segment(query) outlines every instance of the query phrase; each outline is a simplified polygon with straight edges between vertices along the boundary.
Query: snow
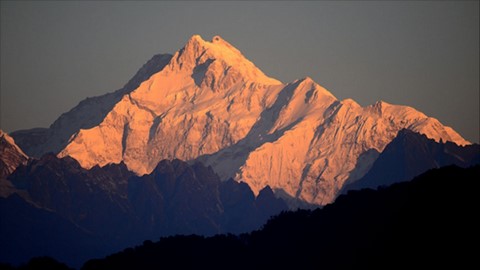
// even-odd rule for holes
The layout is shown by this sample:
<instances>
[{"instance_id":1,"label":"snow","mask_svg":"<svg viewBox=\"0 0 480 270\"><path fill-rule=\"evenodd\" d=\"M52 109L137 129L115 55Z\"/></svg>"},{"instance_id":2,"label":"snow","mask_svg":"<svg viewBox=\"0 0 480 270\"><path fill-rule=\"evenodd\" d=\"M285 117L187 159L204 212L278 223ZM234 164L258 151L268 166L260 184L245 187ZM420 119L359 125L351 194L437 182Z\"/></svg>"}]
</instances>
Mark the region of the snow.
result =
<instances>
[{"instance_id":1,"label":"snow","mask_svg":"<svg viewBox=\"0 0 480 270\"><path fill-rule=\"evenodd\" d=\"M323 205L332 202L347 180L352 181L363 176L383 149L396 135L399 130L406 128L423 134L436 140L450 141L463 145L469 143L451 128L443 126L438 120L427 116L411 107L395 105L380 101L370 106L362 107L351 99L339 101L327 90L308 77L286 84L267 76L228 42L216 35L209 43L197 35L190 38L182 49L176 52L164 68L144 81L135 89L124 94L97 125L79 131L58 155L74 157L85 168L124 161L129 169L140 175L150 173L160 160L177 158L188 161L199 160L211 166L223 179L234 178L247 183L256 194L267 185L280 194L302 199L308 202Z\"/></svg>"},{"instance_id":2,"label":"snow","mask_svg":"<svg viewBox=\"0 0 480 270\"><path fill-rule=\"evenodd\" d=\"M193 36L184 47L175 54L165 68L145 81L136 89L122 98L106 116L102 123L91 129L81 130L66 148L60 152L60 156L71 156L79 161L83 167L90 168L96 164L103 166L109 163L117 163L123 160L130 169L141 175L150 172L161 159L179 158L185 160L190 160L202 155L214 153L244 138L264 109L274 102L274 98L283 86L279 81L267 77L236 49L219 37L214 43L204 41L198 36Z\"/></svg>"}]
</instances>

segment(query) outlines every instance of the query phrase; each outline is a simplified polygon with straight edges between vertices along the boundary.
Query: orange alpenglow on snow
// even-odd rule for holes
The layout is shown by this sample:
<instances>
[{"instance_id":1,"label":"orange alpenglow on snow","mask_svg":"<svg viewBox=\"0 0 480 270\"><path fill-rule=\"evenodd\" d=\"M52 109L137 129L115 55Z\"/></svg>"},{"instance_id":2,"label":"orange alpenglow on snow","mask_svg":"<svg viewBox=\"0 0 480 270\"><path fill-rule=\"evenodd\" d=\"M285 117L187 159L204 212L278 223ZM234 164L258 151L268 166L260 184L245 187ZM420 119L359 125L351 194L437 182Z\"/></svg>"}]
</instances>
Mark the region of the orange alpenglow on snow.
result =
<instances>
[{"instance_id":1,"label":"orange alpenglow on snow","mask_svg":"<svg viewBox=\"0 0 480 270\"><path fill-rule=\"evenodd\" d=\"M211 42L203 40L199 35L195 35L176 53L162 69L144 81L136 88L124 94L97 126L77 131L58 155L74 157L85 168L112 163L124 162L129 169L140 175L150 173L160 160L177 158L188 161L197 160L211 166L224 179L233 178L247 183L256 194L268 184L273 190L282 190L285 196L295 197L315 204L323 205L332 201L346 181L356 180L366 173L378 155L400 130L406 128L436 140L450 141L461 145L470 144L451 128L442 125L437 119L429 117L411 107L394 105L382 102L363 108L351 99L340 101L309 77L286 84L267 76L228 42L216 35Z\"/></svg>"}]
</instances>

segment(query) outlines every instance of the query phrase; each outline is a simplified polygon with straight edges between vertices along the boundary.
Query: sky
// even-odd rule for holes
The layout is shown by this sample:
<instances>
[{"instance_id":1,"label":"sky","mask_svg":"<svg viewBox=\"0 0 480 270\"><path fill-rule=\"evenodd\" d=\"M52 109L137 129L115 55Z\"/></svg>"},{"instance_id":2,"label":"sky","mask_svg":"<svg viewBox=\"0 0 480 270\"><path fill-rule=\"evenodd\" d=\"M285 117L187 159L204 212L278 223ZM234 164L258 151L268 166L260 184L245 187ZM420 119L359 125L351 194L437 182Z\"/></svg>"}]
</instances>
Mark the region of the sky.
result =
<instances>
[{"instance_id":1,"label":"sky","mask_svg":"<svg viewBox=\"0 0 480 270\"><path fill-rule=\"evenodd\" d=\"M468 140L478 143L480 139L479 52L479 1L383 1L258 2L246 1L179 1L175 2L153 1L90 1L86 2L36 1L0 1L0 128L6 132L37 127L47 127L57 118L87 97L98 96L121 88L145 62L158 53L173 53L181 48L193 34L200 34L206 41L218 34L233 45L268 75L286 83L308 76L327 89L339 99L352 98L364 107L381 100L391 103L411 106L453 128Z\"/></svg>"}]
</instances>

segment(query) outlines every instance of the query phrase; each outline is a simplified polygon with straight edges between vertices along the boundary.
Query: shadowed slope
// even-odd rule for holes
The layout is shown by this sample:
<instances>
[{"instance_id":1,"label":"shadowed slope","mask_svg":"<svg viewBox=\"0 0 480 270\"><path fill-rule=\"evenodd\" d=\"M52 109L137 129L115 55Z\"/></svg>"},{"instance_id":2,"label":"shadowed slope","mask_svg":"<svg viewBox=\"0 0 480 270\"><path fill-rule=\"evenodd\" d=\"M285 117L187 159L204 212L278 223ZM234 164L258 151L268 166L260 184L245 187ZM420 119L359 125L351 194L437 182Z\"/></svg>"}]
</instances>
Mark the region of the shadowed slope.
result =
<instances>
[{"instance_id":1,"label":"shadowed slope","mask_svg":"<svg viewBox=\"0 0 480 270\"><path fill-rule=\"evenodd\" d=\"M469 167L480 163L480 145L476 144L463 146L459 146L450 142L436 142L432 139L428 139L425 135L419 134L405 129L400 131L395 139L387 145L385 149L380 155L366 175L360 179L344 187L344 191L366 188L376 188L379 186L386 186L397 182L406 181L430 169L451 165L456 165L462 167Z\"/></svg>"},{"instance_id":2,"label":"shadowed slope","mask_svg":"<svg viewBox=\"0 0 480 270\"><path fill-rule=\"evenodd\" d=\"M476 242L471 236L478 233L478 221L475 215L479 210L480 202L476 190L480 166L464 169L453 166L429 171L410 182L400 183L378 191L368 190L356 191L339 197L336 202L323 208L312 211L305 210L284 213L272 219L259 231L238 236L222 235L207 238L199 236L184 236L164 238L155 243L149 241L138 247L130 248L102 259L91 260L84 265L83 270L128 268L157 269L170 265L180 268L228 269L309 269L313 268L330 269L391 269L444 267L448 265L457 268L468 268L476 263L475 251L469 247Z\"/></svg>"},{"instance_id":3,"label":"shadowed slope","mask_svg":"<svg viewBox=\"0 0 480 270\"><path fill-rule=\"evenodd\" d=\"M111 164L101 168L97 166L89 170L82 168L77 161L69 157L60 159L52 154L47 154L39 160L32 160L27 164L21 166L5 180L10 184L10 191L6 198L0 198L0 238L6 241L0 241L0 262L21 263L34 256L50 256L77 267L88 258L102 256L149 239L178 234L193 234L210 235L229 232L240 233L259 228L269 217L288 208L283 201L274 197L272 192L267 188L256 199L248 186L234 181L221 182L211 168L198 163L191 165L179 160L161 161L151 174L139 177L128 171L124 164Z\"/></svg>"}]
</instances>

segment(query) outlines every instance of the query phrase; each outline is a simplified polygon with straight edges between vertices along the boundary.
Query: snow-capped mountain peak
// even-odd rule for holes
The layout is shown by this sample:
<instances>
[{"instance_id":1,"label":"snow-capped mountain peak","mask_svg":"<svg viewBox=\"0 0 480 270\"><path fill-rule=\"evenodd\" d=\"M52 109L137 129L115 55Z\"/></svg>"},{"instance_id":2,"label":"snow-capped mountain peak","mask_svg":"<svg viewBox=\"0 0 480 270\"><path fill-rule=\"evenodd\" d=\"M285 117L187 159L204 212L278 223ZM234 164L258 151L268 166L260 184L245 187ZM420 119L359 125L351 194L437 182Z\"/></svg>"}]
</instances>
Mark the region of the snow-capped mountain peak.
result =
<instances>
[{"instance_id":1,"label":"snow-capped mountain peak","mask_svg":"<svg viewBox=\"0 0 480 270\"><path fill-rule=\"evenodd\" d=\"M164 68L153 74L135 89L123 95L98 125L77 132L58 156L72 156L85 168L112 163L124 162L129 169L140 175L150 173L162 159L177 159L189 161L201 161L211 166L224 179L233 178L247 183L256 194L268 185L279 195L298 199L317 204L326 204L333 200L347 180L353 181L364 175L387 144L404 128L421 133L432 139L468 144L459 134L432 118L410 107L391 104L381 101L364 108L351 99L339 101L327 90L308 77L286 84L265 75L237 49L217 35L210 41L203 40L198 34L188 40L185 46L174 54Z\"/></svg>"},{"instance_id":2,"label":"snow-capped mountain peak","mask_svg":"<svg viewBox=\"0 0 480 270\"><path fill-rule=\"evenodd\" d=\"M117 163L123 160L129 168L139 174L149 173L161 159L179 158L185 160L190 160L202 155L216 152L244 138L264 110L273 104L278 93L284 87L279 81L269 78L230 44L219 37L215 37L212 42L205 41L197 35L189 39L185 46L175 53L166 67L146 80L135 90L125 95L106 116L103 122L91 129L81 130L61 152L60 156L70 155L75 158L85 167L89 168L95 165L105 165L112 162Z\"/></svg>"},{"instance_id":3,"label":"snow-capped mountain peak","mask_svg":"<svg viewBox=\"0 0 480 270\"><path fill-rule=\"evenodd\" d=\"M250 61L236 48L219 36L215 36L210 42L202 39L200 35L194 35L187 41L186 45L173 56L173 60L170 64L170 69L175 72L179 70L190 73L194 79L197 86L205 86L213 89L220 88L219 81L233 81L237 80L250 81L267 85L282 84L277 80L268 77Z\"/></svg>"}]
</instances>

